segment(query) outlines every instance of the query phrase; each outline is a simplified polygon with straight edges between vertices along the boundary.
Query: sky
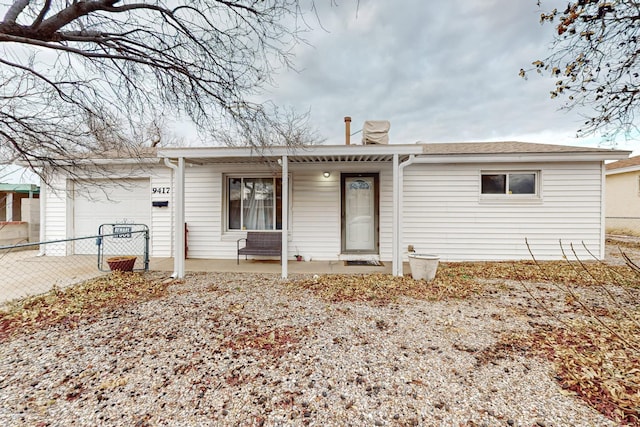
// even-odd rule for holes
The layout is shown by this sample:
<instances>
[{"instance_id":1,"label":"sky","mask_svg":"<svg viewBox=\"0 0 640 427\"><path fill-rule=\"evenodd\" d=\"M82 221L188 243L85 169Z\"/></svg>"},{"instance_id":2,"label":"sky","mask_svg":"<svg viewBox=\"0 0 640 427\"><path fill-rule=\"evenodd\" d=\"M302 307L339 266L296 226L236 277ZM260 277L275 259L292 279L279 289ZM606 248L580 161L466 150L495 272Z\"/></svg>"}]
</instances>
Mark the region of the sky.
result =
<instances>
[{"instance_id":1,"label":"sky","mask_svg":"<svg viewBox=\"0 0 640 427\"><path fill-rule=\"evenodd\" d=\"M309 21L315 28L303 35L309 43L296 46L295 69L275 75L275 84L264 96L279 105L310 112L310 124L328 144L344 144L344 116L352 116L351 132L361 130L364 120L387 120L391 122L390 143L498 141L502 140L596 146L603 142L599 137L576 139L576 131L584 120L577 112L560 111L562 100L549 98L556 80L531 73L526 81L518 75L521 68L529 69L533 61L549 56L554 27L550 24L540 25L540 12L566 7L566 2L543 0L541 10L534 0L459 0L436 1L412 0L359 0L338 0L315 0L322 29L312 17ZM619 141L617 148L640 146L636 141ZM356 134L352 139L360 142L361 134Z\"/></svg>"},{"instance_id":2,"label":"sky","mask_svg":"<svg viewBox=\"0 0 640 427\"><path fill-rule=\"evenodd\" d=\"M25 168L13 165L4 165L0 167L0 183L23 184L35 184L39 185L40 179L36 174Z\"/></svg>"},{"instance_id":3,"label":"sky","mask_svg":"<svg viewBox=\"0 0 640 427\"><path fill-rule=\"evenodd\" d=\"M301 0L311 28L302 35L307 42L294 47L294 70L282 70L274 76L274 85L266 88L261 98L309 114L309 125L326 144L344 144L344 116L352 116L351 131L358 132L365 120L390 120L390 143L441 142L515 141L609 147L598 137L576 138L576 132L584 120L577 111L561 111L562 99L549 97L556 80L532 72L526 80L519 76L519 70L531 68L531 62L549 56L554 26L538 22L541 12L566 7L566 1L542 0L540 9L536 0ZM172 133L186 145L213 145L195 140L197 133L177 120ZM616 149L640 149L640 141L620 141ZM25 181L24 175L17 173L3 181ZM309 10L310 1L316 2L317 18ZM352 142L359 142L362 136L358 133L352 137Z\"/></svg>"}]
</instances>

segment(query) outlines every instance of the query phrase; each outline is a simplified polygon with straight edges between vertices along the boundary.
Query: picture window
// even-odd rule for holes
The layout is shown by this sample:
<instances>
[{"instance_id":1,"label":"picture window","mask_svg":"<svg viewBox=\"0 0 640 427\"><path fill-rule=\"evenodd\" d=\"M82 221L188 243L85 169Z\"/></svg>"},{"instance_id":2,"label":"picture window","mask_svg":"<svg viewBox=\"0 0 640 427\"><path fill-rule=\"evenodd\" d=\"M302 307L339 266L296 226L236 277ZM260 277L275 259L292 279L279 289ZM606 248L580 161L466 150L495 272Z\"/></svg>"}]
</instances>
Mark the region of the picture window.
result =
<instances>
[{"instance_id":1,"label":"picture window","mask_svg":"<svg viewBox=\"0 0 640 427\"><path fill-rule=\"evenodd\" d=\"M227 182L227 230L282 230L282 179L271 177L228 177Z\"/></svg>"}]
</instances>

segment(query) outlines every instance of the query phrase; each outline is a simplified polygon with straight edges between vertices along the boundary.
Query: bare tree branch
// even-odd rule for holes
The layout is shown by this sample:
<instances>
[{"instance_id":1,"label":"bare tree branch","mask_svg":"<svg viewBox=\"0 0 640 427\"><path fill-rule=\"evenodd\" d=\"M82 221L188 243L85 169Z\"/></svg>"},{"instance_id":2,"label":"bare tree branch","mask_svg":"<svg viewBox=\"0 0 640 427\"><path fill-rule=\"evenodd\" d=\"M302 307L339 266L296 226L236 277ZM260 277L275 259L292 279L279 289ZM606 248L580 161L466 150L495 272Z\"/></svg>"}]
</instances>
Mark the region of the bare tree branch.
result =
<instances>
[{"instance_id":1,"label":"bare tree branch","mask_svg":"<svg viewBox=\"0 0 640 427\"><path fill-rule=\"evenodd\" d=\"M17 158L30 165L45 161L67 165L72 158L82 159L106 150L104 140L133 147L141 145L137 129L168 112L175 117L186 116L215 143L247 144L259 147L280 143L293 145L318 142L318 138L308 129L308 114L297 114L253 101L271 81L273 73L291 66L293 46L302 41L298 18L301 14L299 0L178 0L170 3L148 0L125 3L120 0L43 1L38 3L20 0L0 0L0 68L0 161Z\"/></svg>"},{"instance_id":2,"label":"bare tree branch","mask_svg":"<svg viewBox=\"0 0 640 427\"><path fill-rule=\"evenodd\" d=\"M22 12L29 4L31 0L17 0L9 7L4 17L3 21L9 24L15 23L18 17Z\"/></svg>"},{"instance_id":3,"label":"bare tree branch","mask_svg":"<svg viewBox=\"0 0 640 427\"><path fill-rule=\"evenodd\" d=\"M621 0L613 2L598 0L570 1L564 11L553 10L541 14L541 22L555 24L555 39L550 57L533 62L534 69L521 69L520 73L524 78L533 70L541 74L549 75L555 79L555 85L550 94L552 98L564 99L564 109L578 109L591 111L578 132L579 137L601 132L605 137L613 138L618 135L637 136L638 127L635 118L640 105L640 12L640 0Z\"/></svg>"},{"instance_id":4,"label":"bare tree branch","mask_svg":"<svg viewBox=\"0 0 640 427\"><path fill-rule=\"evenodd\" d=\"M51 0L46 0L39 14L35 20L31 25L32 29L37 27L41 24L45 17L48 12L49 12L51 4Z\"/></svg>"}]
</instances>

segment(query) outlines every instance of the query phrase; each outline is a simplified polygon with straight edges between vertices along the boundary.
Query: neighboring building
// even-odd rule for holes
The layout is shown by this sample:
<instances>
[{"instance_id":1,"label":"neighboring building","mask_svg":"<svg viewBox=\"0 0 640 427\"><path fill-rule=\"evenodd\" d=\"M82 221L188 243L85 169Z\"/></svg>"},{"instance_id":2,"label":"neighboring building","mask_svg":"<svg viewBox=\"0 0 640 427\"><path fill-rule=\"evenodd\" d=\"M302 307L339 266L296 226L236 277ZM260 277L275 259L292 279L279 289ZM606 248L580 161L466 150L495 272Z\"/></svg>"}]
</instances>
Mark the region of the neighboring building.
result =
<instances>
[{"instance_id":1,"label":"neighboring building","mask_svg":"<svg viewBox=\"0 0 640 427\"><path fill-rule=\"evenodd\" d=\"M0 245L7 245L39 241L40 221L39 198L39 188L37 185L29 184L0 183Z\"/></svg>"},{"instance_id":2,"label":"neighboring building","mask_svg":"<svg viewBox=\"0 0 640 427\"><path fill-rule=\"evenodd\" d=\"M129 222L148 224L151 230L151 257L175 257L178 276L184 268L184 222L188 224L188 252L189 258L235 259L238 240L249 230L287 231L282 250L290 260L296 252L314 260L374 259L391 262L393 274L402 274L402 261L406 259L409 244L418 252L438 254L443 261L531 259L525 238L538 259L562 259L560 240L565 244L574 243L580 254L586 256L582 242L598 257L604 257L604 161L628 158L628 151L513 142L396 145L343 145L339 146L271 147L260 153L254 148L158 148L157 157L145 159L146 170L135 167L132 159L109 159L110 180L92 179L90 172L81 183L59 174L51 184L58 191L45 190L45 240L97 234L99 224ZM283 276L288 273L285 262Z\"/></svg>"},{"instance_id":3,"label":"neighboring building","mask_svg":"<svg viewBox=\"0 0 640 427\"><path fill-rule=\"evenodd\" d=\"M0 221L22 221L22 200L35 199L39 199L39 188L37 185L29 184L22 184L0 183Z\"/></svg>"},{"instance_id":4,"label":"neighboring building","mask_svg":"<svg viewBox=\"0 0 640 427\"><path fill-rule=\"evenodd\" d=\"M630 158L610 163L606 165L606 229L607 233L640 235L640 156L635 156Z\"/></svg>"}]
</instances>

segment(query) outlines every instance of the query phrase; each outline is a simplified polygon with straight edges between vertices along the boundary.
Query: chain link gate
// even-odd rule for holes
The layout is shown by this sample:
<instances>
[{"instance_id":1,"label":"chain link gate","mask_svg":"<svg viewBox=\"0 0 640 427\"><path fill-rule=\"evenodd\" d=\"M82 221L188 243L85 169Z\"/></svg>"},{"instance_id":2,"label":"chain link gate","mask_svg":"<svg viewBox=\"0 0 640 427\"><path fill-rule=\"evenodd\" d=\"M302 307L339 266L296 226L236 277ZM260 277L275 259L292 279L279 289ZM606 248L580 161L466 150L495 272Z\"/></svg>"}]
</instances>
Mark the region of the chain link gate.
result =
<instances>
[{"instance_id":1,"label":"chain link gate","mask_svg":"<svg viewBox=\"0 0 640 427\"><path fill-rule=\"evenodd\" d=\"M100 225L96 239L96 244L98 247L98 269L101 271L108 271L112 269L108 262L114 258L129 257L135 257L135 262L133 266L133 271L148 271L149 267L149 229L147 225L143 224L120 224L104 224Z\"/></svg>"}]
</instances>

